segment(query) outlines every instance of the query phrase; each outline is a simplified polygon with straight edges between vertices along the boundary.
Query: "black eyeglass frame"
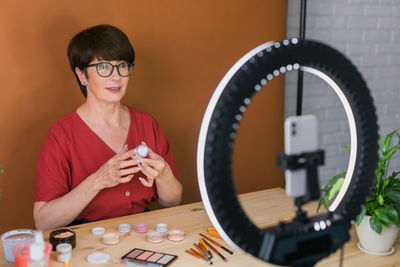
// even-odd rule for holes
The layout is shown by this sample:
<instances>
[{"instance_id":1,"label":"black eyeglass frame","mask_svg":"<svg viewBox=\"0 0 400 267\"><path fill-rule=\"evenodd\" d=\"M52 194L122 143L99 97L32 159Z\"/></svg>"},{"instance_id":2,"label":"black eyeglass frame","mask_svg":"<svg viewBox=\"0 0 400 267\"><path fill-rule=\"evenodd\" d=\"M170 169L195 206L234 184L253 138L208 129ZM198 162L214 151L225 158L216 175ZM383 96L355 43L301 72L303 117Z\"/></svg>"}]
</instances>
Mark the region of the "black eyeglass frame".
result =
<instances>
[{"instance_id":1,"label":"black eyeglass frame","mask_svg":"<svg viewBox=\"0 0 400 267\"><path fill-rule=\"evenodd\" d=\"M114 71L114 68L116 68L118 73L121 77L128 77L132 74L133 70L135 64L134 63L124 62L117 65L112 64L108 62L98 62L98 63L86 65L88 66L85 68L92 67L96 67L96 71L99 76L102 77L107 77L111 76ZM108 64L112 66L112 69L109 75L106 75L106 76L99 73L98 66L101 64ZM121 75L119 67L124 64L128 64L129 65L127 66L131 68L129 74L127 75Z\"/></svg>"}]
</instances>

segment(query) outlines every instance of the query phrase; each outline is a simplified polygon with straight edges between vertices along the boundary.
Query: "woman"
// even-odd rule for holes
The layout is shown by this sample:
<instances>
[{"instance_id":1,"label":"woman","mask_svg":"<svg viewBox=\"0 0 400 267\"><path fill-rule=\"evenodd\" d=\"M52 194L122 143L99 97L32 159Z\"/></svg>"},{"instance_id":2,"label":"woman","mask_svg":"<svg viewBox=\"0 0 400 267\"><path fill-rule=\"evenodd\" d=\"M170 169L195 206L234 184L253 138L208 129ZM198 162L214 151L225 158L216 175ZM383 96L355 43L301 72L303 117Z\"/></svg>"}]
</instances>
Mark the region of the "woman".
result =
<instances>
[{"instance_id":1,"label":"woman","mask_svg":"<svg viewBox=\"0 0 400 267\"><path fill-rule=\"evenodd\" d=\"M106 25L98 25L78 33L71 41L68 47L68 56L70 64L86 100L74 111L58 120L50 129L43 144L37 163L35 189L34 218L37 229L49 229L84 222L111 218L145 211L147 203L157 199L164 207L180 204L182 193L182 186L176 178L178 173L175 161L169 144L156 120L150 114L122 105L121 100L125 94L134 63L134 51L126 35L114 26ZM148 158L141 158L136 155L134 148L144 142L149 148Z\"/></svg>"}]
</instances>

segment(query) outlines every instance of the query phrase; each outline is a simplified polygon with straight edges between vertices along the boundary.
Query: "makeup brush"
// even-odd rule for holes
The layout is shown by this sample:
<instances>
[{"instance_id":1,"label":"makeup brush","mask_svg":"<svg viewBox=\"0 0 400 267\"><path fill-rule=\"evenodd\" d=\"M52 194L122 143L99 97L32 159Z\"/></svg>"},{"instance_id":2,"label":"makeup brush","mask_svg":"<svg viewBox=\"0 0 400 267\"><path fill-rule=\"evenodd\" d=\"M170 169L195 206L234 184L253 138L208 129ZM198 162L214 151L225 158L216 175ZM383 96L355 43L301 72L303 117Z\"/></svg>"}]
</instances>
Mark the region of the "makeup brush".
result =
<instances>
[{"instance_id":1,"label":"makeup brush","mask_svg":"<svg viewBox=\"0 0 400 267\"><path fill-rule=\"evenodd\" d=\"M217 254L219 255L224 262L225 262L229 261L220 253L219 253L217 249L216 249L209 243L205 240L203 238L203 240L208 246L210 248Z\"/></svg>"},{"instance_id":2,"label":"makeup brush","mask_svg":"<svg viewBox=\"0 0 400 267\"><path fill-rule=\"evenodd\" d=\"M202 258L203 259L211 265L212 264L214 263L207 258L207 257L200 252L192 248L191 247L190 251L195 254Z\"/></svg>"},{"instance_id":3,"label":"makeup brush","mask_svg":"<svg viewBox=\"0 0 400 267\"><path fill-rule=\"evenodd\" d=\"M210 251L206 249L204 245L202 243L198 243L198 245L204 252L210 260L212 259L212 255Z\"/></svg>"},{"instance_id":4,"label":"makeup brush","mask_svg":"<svg viewBox=\"0 0 400 267\"><path fill-rule=\"evenodd\" d=\"M228 252L228 253L233 254L233 252L217 242L208 237L201 233L198 234L203 237L212 243Z\"/></svg>"},{"instance_id":5,"label":"makeup brush","mask_svg":"<svg viewBox=\"0 0 400 267\"><path fill-rule=\"evenodd\" d=\"M205 243L203 238L200 238L200 241L204 248L210 256L212 259L213 256L211 252L206 243Z\"/></svg>"},{"instance_id":6,"label":"makeup brush","mask_svg":"<svg viewBox=\"0 0 400 267\"><path fill-rule=\"evenodd\" d=\"M203 253L208 260L211 260L211 258L205 249L204 249L199 245L201 245L200 243L198 244L194 243L194 245L199 251Z\"/></svg>"},{"instance_id":7,"label":"makeup brush","mask_svg":"<svg viewBox=\"0 0 400 267\"><path fill-rule=\"evenodd\" d=\"M199 259L201 259L206 260L202 257L197 253L195 253L191 251L187 250L185 250L185 252Z\"/></svg>"}]
</instances>

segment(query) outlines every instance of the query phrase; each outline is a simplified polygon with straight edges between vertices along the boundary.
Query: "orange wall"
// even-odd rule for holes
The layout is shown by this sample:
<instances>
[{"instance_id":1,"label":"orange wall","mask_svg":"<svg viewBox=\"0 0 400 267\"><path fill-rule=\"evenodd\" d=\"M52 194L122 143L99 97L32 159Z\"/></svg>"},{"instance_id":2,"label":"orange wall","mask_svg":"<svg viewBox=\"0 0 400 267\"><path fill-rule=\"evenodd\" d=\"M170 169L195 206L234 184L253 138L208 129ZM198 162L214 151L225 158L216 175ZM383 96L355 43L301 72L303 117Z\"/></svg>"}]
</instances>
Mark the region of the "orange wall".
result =
<instances>
[{"instance_id":1,"label":"orange wall","mask_svg":"<svg viewBox=\"0 0 400 267\"><path fill-rule=\"evenodd\" d=\"M184 0L54 1L47 0L25 1L2 1L0 12L0 93L0 163L4 165L5 171L0 177L0 186L3 190L0 207L0 233L10 229L23 228L33 228L32 210L33 200L33 189L36 159L47 130L58 118L74 109L84 100L68 65L65 49L72 36L83 28L102 23L114 24L124 30L132 42L137 54L135 70L123 103L147 111L158 119L173 148L184 187L183 203L199 201L195 160L198 134L203 114L215 87L230 67L249 50L266 41L284 39L286 30L287 1L250 0L246 1L218 0L188 1ZM238 141L234 154L236 181L239 193L283 185L283 173L275 167L275 154L282 151L283 93L284 79L280 78L268 85L267 89L256 96L244 118L238 134Z\"/></svg>"}]
</instances>

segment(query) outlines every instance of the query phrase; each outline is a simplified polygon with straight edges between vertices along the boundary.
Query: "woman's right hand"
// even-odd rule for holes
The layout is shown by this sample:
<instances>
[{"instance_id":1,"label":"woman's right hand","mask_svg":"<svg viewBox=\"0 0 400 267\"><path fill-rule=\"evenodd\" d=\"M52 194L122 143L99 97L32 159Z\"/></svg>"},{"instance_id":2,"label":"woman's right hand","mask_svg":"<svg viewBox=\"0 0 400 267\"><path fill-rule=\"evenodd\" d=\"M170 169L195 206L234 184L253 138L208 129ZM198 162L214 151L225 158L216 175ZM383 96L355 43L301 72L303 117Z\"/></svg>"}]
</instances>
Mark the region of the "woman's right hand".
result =
<instances>
[{"instance_id":1,"label":"woman's right hand","mask_svg":"<svg viewBox=\"0 0 400 267\"><path fill-rule=\"evenodd\" d=\"M113 187L121 183L127 183L133 178L134 174L138 172L142 169L140 165L138 165L140 162L140 158L136 154L134 149L126 151L126 145L123 150L110 159L105 163L95 172L96 182L100 190L106 188Z\"/></svg>"},{"instance_id":2,"label":"woman's right hand","mask_svg":"<svg viewBox=\"0 0 400 267\"><path fill-rule=\"evenodd\" d=\"M102 189L112 187L121 183L125 183L130 181L135 173L141 170L141 168L138 164L140 160L133 149L128 151L126 145L124 149L106 162L95 172L91 174L88 178L84 180L76 187L66 194L60 197L47 202L42 201L34 203L34 208L33 212L36 226L39 229L47 229L58 228L68 224L75 219ZM68 205L68 209L62 208Z\"/></svg>"}]
</instances>

